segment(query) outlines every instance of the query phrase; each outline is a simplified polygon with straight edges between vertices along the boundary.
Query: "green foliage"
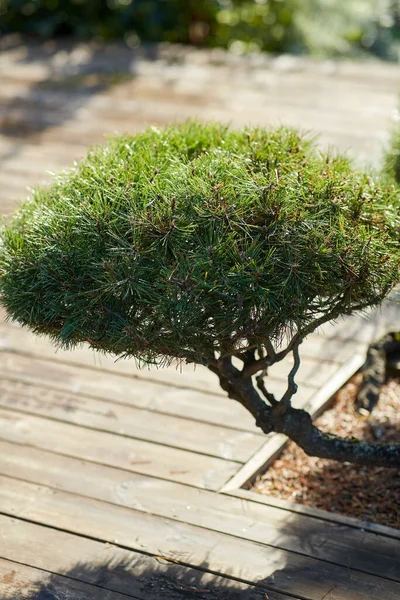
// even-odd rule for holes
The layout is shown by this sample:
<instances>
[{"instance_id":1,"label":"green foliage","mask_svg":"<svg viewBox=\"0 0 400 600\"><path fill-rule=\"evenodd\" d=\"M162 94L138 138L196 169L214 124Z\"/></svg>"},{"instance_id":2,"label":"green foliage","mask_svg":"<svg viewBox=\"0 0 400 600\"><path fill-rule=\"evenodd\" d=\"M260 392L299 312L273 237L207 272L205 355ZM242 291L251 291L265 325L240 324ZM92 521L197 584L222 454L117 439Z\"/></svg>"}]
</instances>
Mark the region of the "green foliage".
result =
<instances>
[{"instance_id":1,"label":"green foliage","mask_svg":"<svg viewBox=\"0 0 400 600\"><path fill-rule=\"evenodd\" d=\"M108 40L122 37L133 47L142 41L160 41L189 43L232 48L235 52L261 50L277 52L307 52L318 55L331 56L353 56L368 52L387 58L396 59L399 55L399 0L348 0L338 5L337 0L107 0L0 0L0 31L20 31L45 37L59 35L72 34L82 37L97 37Z\"/></svg>"},{"instance_id":2,"label":"green foliage","mask_svg":"<svg viewBox=\"0 0 400 600\"><path fill-rule=\"evenodd\" d=\"M383 172L384 176L392 183L400 185L400 121L398 121L392 130L391 135L390 142L385 152Z\"/></svg>"},{"instance_id":3,"label":"green foliage","mask_svg":"<svg viewBox=\"0 0 400 600\"><path fill-rule=\"evenodd\" d=\"M120 0L40 0L5 0L5 8L1 20L3 30L20 31L44 37L71 34L83 37L98 37L108 40L123 37L146 41L188 42L191 19L196 17L201 20L209 17L214 0L202 0L197 7L196 0Z\"/></svg>"},{"instance_id":4,"label":"green foliage","mask_svg":"<svg viewBox=\"0 0 400 600\"><path fill-rule=\"evenodd\" d=\"M135 136L123 136L95 149L71 171L58 176L48 189L38 189L2 230L0 295L10 317L40 333L48 334L60 345L70 347L85 340L95 349L152 362L175 357L204 362L216 351L232 353L245 343L261 345L267 336L278 339L285 331L302 329L321 315L337 316L379 302L399 279L399 217L390 207L396 192L390 185L380 189L368 176L355 172L345 157L319 154L310 140L291 129L233 131L221 125L190 122L161 130L152 128Z\"/></svg>"},{"instance_id":5,"label":"green foliage","mask_svg":"<svg viewBox=\"0 0 400 600\"><path fill-rule=\"evenodd\" d=\"M301 32L303 47L312 49L313 53L322 56L361 56L367 52L383 58L397 60L399 56L399 46L400 32L398 16L400 4L399 0L349 0L338 5L337 0L306 0L305 4L300 5L304 8L296 11L295 17L296 29Z\"/></svg>"}]
</instances>

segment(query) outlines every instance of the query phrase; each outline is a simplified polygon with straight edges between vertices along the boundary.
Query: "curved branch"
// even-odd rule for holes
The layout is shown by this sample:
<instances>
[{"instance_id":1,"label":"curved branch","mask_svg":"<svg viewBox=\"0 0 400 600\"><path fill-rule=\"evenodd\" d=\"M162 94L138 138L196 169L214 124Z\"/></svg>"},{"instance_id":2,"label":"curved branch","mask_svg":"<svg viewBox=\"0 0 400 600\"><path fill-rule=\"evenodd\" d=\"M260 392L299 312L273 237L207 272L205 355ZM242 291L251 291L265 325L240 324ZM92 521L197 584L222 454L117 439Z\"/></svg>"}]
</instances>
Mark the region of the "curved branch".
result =
<instances>
[{"instance_id":1,"label":"curved branch","mask_svg":"<svg viewBox=\"0 0 400 600\"><path fill-rule=\"evenodd\" d=\"M265 385L264 378L266 374L264 370L260 375L256 377L257 386L271 406L275 406L279 404L274 395L268 391Z\"/></svg>"},{"instance_id":2,"label":"curved branch","mask_svg":"<svg viewBox=\"0 0 400 600\"><path fill-rule=\"evenodd\" d=\"M244 365L242 372L242 379L248 379L261 370L266 371L268 368L270 366L276 362L276 352L270 339L266 338L264 345L267 352L267 356L263 356L259 350L260 356L259 360L254 360L250 363Z\"/></svg>"},{"instance_id":3,"label":"curved branch","mask_svg":"<svg viewBox=\"0 0 400 600\"><path fill-rule=\"evenodd\" d=\"M218 361L218 374L221 386L226 386L222 389L228 389L228 396L238 401L250 412L257 422L261 414L270 410L255 389L251 379L243 381L241 376L241 372L232 364L231 359L225 359Z\"/></svg>"},{"instance_id":4,"label":"curved branch","mask_svg":"<svg viewBox=\"0 0 400 600\"><path fill-rule=\"evenodd\" d=\"M247 349L234 354L234 356L243 362L244 366L244 368L249 364L250 364L255 361L255 353L256 349L254 348L249 348Z\"/></svg>"},{"instance_id":5,"label":"curved branch","mask_svg":"<svg viewBox=\"0 0 400 600\"><path fill-rule=\"evenodd\" d=\"M299 445L308 455L361 465L391 467L400 467L400 444L385 444L373 443L353 438L342 438L338 436L320 431L313 423L310 415L304 410L288 407L284 414L280 416L274 408L270 414L261 415L257 423L265 433L275 432L284 434Z\"/></svg>"},{"instance_id":6,"label":"curved branch","mask_svg":"<svg viewBox=\"0 0 400 600\"><path fill-rule=\"evenodd\" d=\"M256 374L257 372L266 368L280 361L288 355L293 350L295 346L299 344L311 333L324 324L328 322L336 319L340 316L346 314L351 314L355 312L364 310L371 306L367 304L361 304L351 308L348 313L344 313L343 308L327 313L316 319L303 329L298 331L293 336L287 347L283 350L277 353L273 352L273 354L255 361L244 368L242 374L243 379L249 378ZM268 339L265 344L269 343Z\"/></svg>"},{"instance_id":7,"label":"curved branch","mask_svg":"<svg viewBox=\"0 0 400 600\"><path fill-rule=\"evenodd\" d=\"M298 342L293 348L294 365L288 375L288 387L286 391L282 397L280 401L280 409L283 413L287 407L291 405L291 399L293 395L297 392L298 387L295 381L295 377L300 366L299 346L301 342Z\"/></svg>"},{"instance_id":8,"label":"curved branch","mask_svg":"<svg viewBox=\"0 0 400 600\"><path fill-rule=\"evenodd\" d=\"M387 444L371 443L353 438L345 439L319 430L313 423L311 417L306 411L287 406L285 411L280 410L281 402L268 406L262 399L254 387L251 379L243 379L239 370L231 364L230 359L223 359L208 367L218 375L222 387L230 397L241 403L255 418L257 426L261 428L264 433L268 434L272 432L281 433L287 436L301 447L308 455L340 461L369 466L395 467L400 468L400 444Z\"/></svg>"}]
</instances>

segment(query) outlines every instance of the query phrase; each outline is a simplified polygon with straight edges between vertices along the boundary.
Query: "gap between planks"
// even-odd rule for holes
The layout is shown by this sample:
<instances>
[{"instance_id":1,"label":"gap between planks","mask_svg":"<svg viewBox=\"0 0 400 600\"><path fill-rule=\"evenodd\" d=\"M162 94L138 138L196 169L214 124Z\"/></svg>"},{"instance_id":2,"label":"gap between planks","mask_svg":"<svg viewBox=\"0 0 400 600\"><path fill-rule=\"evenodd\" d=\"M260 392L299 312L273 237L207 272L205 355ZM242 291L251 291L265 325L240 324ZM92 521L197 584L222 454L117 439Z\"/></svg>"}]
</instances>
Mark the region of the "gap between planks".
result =
<instances>
[{"instance_id":1,"label":"gap between planks","mask_svg":"<svg viewBox=\"0 0 400 600\"><path fill-rule=\"evenodd\" d=\"M2 378L32 385L38 385L53 390L87 396L101 400L107 400L113 403L147 409L161 413L169 414L207 423L212 423L242 431L259 432L251 415L240 405L230 399L222 392L215 394L211 391L218 385L214 376L206 369L196 374L199 379L204 376L204 387L208 387L209 393L197 388L192 389L175 385L174 380L168 383L153 380L151 375L144 377L94 368L64 362L35 356L28 356L22 353L0 350L0 367ZM303 406L319 388L312 385L301 385L295 400L295 406ZM280 396L287 389L287 381L271 377L270 384L273 392ZM169 376L177 378L176 374L170 372ZM324 371L326 375L332 371ZM313 362L312 369L316 368Z\"/></svg>"},{"instance_id":2,"label":"gap between planks","mask_svg":"<svg viewBox=\"0 0 400 600\"><path fill-rule=\"evenodd\" d=\"M333 523L340 524L356 529L385 536L400 541L400 529L395 529L391 527L363 520L338 513L334 513L317 508L295 503L291 501L264 495L244 489L238 489L225 492L226 495L244 499L253 502L281 509L291 513L295 513Z\"/></svg>"},{"instance_id":3,"label":"gap between planks","mask_svg":"<svg viewBox=\"0 0 400 600\"><path fill-rule=\"evenodd\" d=\"M0 408L0 435L1 439L33 447L56 452L63 455L116 467L120 467L127 471L148 474L186 483L203 488L217 490L238 468L237 462L196 453L144 441L125 438L114 434L81 428L67 423L61 423Z\"/></svg>"},{"instance_id":4,"label":"gap between planks","mask_svg":"<svg viewBox=\"0 0 400 600\"><path fill-rule=\"evenodd\" d=\"M61 423L66 423L91 430L115 434L126 438L144 441L228 460L245 463L257 449L264 443L265 437L263 433L236 430L218 425L196 421L173 415L163 414L143 408L137 408L80 395L63 392L51 391L44 387L5 380L0 378L0 407L18 413L41 417Z\"/></svg>"},{"instance_id":5,"label":"gap between planks","mask_svg":"<svg viewBox=\"0 0 400 600\"><path fill-rule=\"evenodd\" d=\"M86 346L80 345L72 351L58 349L42 336L38 336L14 324L5 322L0 325L0 346L3 351L18 353L24 355L37 357L82 367L92 368L137 378L157 381L161 383L170 384L189 389L195 389L226 397L218 385L216 376L204 367L198 365L194 368L183 363L173 367L158 369L138 368L134 360L115 360L112 356L97 353ZM316 334L310 336L304 343L302 349L302 355L303 361L299 373L298 382L307 383L313 378L313 386L316 387L326 380L327 373L334 369L334 364L342 364L351 357L360 346L357 342L342 343L339 349L333 341ZM272 374L271 379L287 382L287 367L293 365L289 358L281 364L271 367ZM186 375L191 381L191 386L183 379L182 374ZM0 315L6 316L1 310ZM95 364L98 357L99 362Z\"/></svg>"},{"instance_id":6,"label":"gap between planks","mask_svg":"<svg viewBox=\"0 0 400 600\"><path fill-rule=\"evenodd\" d=\"M330 589L335 588L337 596L342 600L367 600L382 598L386 600L397 600L400 595L400 583L353 569L349 565L341 566L267 545L240 539L204 528L170 520L134 510L61 492L15 480L9 480L6 487L0 486L0 509L4 514L72 533L152 555L157 554L189 567L207 564L207 570L219 575L236 579L249 584L256 582L260 587L315 600L320 600ZM11 531L11 540L5 530L3 517L1 531L5 544L2 553L4 558L13 560L13 552L25 563L24 547L17 546L16 530ZM237 556L242 559L238 565Z\"/></svg>"},{"instance_id":7,"label":"gap between planks","mask_svg":"<svg viewBox=\"0 0 400 600\"><path fill-rule=\"evenodd\" d=\"M259 588L231 579L212 574L205 568L185 567L161 556L151 556L87 538L83 538L67 532L62 532L28 522L18 521L18 536L20 541L25 536L27 541L37 538L46 542L46 547L42 542L40 556L32 556L30 560L35 566L22 563L16 556L14 560L0 559L0 591L2 582L7 583L11 580L10 589L21 594L9 600L32 600L32 587L39 582L40 596L44 595L48 587L50 592L56 588L58 600L81 600L89 598L100 600L118 600L129 597L139 600L160 600L160 592L171 593L173 598L181 597L181 593L211 592L215 591L220 596L232 593L237 600L265 600L266 594ZM268 600L297 600L292 597L269 591ZM12 523L5 519L1 522L0 517L0 531L2 526L8 529Z\"/></svg>"},{"instance_id":8,"label":"gap between planks","mask_svg":"<svg viewBox=\"0 0 400 600\"><path fill-rule=\"evenodd\" d=\"M0 440L0 472L6 489L8 478L89 498L182 522L302 554L369 573L393 579L400 579L400 549L393 540L387 538L381 532L366 533L359 528L355 531L353 526L343 526L343 522L333 522L309 514L299 515L285 507L271 506L261 498L257 503L252 497L217 494L142 474L127 473L123 470L57 455L51 452L30 448L28 457L25 447Z\"/></svg>"}]
</instances>

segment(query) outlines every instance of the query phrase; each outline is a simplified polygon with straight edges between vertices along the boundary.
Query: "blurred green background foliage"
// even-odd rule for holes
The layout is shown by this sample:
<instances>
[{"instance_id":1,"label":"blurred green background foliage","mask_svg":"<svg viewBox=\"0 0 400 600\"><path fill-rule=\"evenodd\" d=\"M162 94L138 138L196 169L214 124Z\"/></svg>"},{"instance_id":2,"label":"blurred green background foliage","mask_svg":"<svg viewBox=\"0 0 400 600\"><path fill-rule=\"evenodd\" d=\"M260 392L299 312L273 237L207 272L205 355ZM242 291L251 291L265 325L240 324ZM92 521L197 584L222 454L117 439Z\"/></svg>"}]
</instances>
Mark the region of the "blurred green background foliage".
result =
<instances>
[{"instance_id":1,"label":"blurred green background foliage","mask_svg":"<svg viewBox=\"0 0 400 600\"><path fill-rule=\"evenodd\" d=\"M16 31L47 38L64 35L72 35L82 38L99 38L105 40L124 39L129 46L134 47L143 42L168 42L227 48L238 54L258 51L306 53L317 56L330 57L340 56L355 57L368 54L391 60L398 60L400 53L400 0L141 0L0 0L0 31L4 33Z\"/></svg>"}]
</instances>

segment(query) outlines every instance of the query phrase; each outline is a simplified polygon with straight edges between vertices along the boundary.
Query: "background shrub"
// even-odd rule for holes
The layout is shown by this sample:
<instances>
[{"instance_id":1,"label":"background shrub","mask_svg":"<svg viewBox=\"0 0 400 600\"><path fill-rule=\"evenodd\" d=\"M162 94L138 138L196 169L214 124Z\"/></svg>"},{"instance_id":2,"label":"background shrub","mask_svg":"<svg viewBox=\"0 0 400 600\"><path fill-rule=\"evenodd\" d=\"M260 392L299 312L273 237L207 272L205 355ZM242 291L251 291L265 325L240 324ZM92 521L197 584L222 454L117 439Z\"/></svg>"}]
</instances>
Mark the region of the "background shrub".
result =
<instances>
[{"instance_id":1,"label":"background shrub","mask_svg":"<svg viewBox=\"0 0 400 600\"><path fill-rule=\"evenodd\" d=\"M398 114L398 119L392 130L390 142L385 153L384 160L383 173L390 183L396 184L400 186L400 115Z\"/></svg>"},{"instance_id":2,"label":"background shrub","mask_svg":"<svg viewBox=\"0 0 400 600\"><path fill-rule=\"evenodd\" d=\"M400 0L349 0L339 3L334 0L81 0L0 0L0 31L19 31L44 37L71 34L85 38L96 37L107 39L124 38L129 45L135 46L141 41L154 42L158 41L177 42L213 46L230 47L236 52L260 50L279 52L304 52L325 56L357 56L368 53L391 59L398 59Z\"/></svg>"}]
</instances>

